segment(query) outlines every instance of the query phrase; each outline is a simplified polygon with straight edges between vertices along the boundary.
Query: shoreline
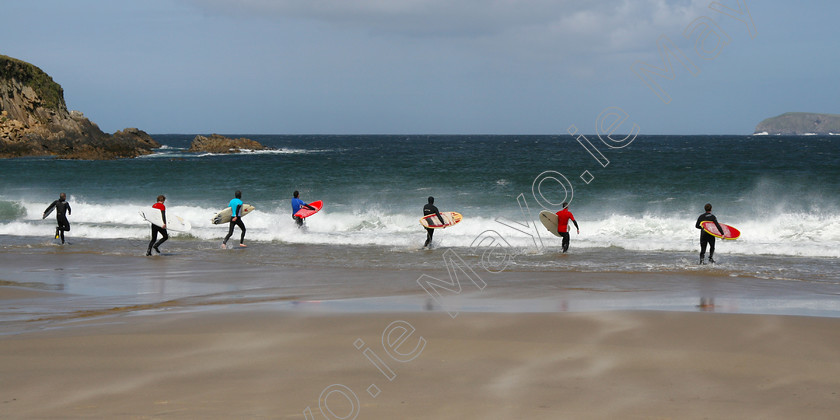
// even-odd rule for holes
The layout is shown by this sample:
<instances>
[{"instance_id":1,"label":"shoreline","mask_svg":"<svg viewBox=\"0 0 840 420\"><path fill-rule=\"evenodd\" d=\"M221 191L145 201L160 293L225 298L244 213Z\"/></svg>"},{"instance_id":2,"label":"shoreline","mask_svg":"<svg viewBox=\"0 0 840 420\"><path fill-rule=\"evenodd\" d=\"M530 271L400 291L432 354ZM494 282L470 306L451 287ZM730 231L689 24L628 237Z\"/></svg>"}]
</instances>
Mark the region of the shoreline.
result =
<instances>
[{"instance_id":1,"label":"shoreline","mask_svg":"<svg viewBox=\"0 0 840 420\"><path fill-rule=\"evenodd\" d=\"M401 267L366 267L361 263L345 267L336 266L343 261L375 254L378 248L342 250L336 261L322 261L324 265L306 266L309 255L324 250L294 245L260 244L243 250L187 249L153 257L125 254L126 250L135 250L131 243L102 254L87 244L68 246L7 247L0 255L0 266L7 268L0 276L0 332L30 330L29 321L38 320L43 323L100 313L154 310L179 310L236 305L272 305L283 311L296 302L318 301L330 311L346 311L351 313L392 311L535 312L581 312L627 310L698 311L827 317L840 317L836 283L824 281L793 281L742 276L721 267L679 271L642 272L553 270L548 271L518 270L516 264L497 274L482 269L476 256L464 255L472 273L445 259L446 248L429 251L416 251L390 258L413 259L420 262ZM572 261L576 256L564 256L559 261ZM453 274L459 283L451 283Z\"/></svg>"},{"instance_id":2,"label":"shoreline","mask_svg":"<svg viewBox=\"0 0 840 420\"><path fill-rule=\"evenodd\" d=\"M840 308L834 283L775 280L735 276L725 271L659 272L506 271L492 274L468 262L475 270L469 277L456 266L447 267L441 250L418 253L431 259L427 268L307 267L264 259L267 246L227 252L192 252L153 257L101 254L77 246L11 250L0 254L0 265L7 268L0 277L0 336L57 327L73 320L137 313L222 311L243 307L297 313L342 313L355 314L393 312L480 313L542 313L619 311L706 312L803 316L840 318ZM451 275L458 276L458 283L452 283Z\"/></svg>"}]
</instances>

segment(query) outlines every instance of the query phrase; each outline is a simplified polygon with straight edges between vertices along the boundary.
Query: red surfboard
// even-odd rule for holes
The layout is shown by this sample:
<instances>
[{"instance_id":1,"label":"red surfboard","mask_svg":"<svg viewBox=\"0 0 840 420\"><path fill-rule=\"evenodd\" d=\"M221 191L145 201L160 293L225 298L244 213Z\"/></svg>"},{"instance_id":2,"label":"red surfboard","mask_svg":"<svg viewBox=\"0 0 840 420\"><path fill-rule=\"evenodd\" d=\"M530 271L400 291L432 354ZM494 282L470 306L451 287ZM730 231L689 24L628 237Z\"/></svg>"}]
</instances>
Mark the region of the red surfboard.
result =
<instances>
[{"instance_id":1,"label":"red surfboard","mask_svg":"<svg viewBox=\"0 0 840 420\"><path fill-rule=\"evenodd\" d=\"M718 231L717 227L714 222L710 221L705 221L700 223L703 230L715 237L724 239L729 240L734 240L738 238L741 234L739 230L731 226L722 223L718 223L724 231L722 233Z\"/></svg>"},{"instance_id":2,"label":"red surfboard","mask_svg":"<svg viewBox=\"0 0 840 420\"><path fill-rule=\"evenodd\" d=\"M306 218L313 215L322 209L323 205L322 199L308 204L316 209L315 210L311 210L305 207L301 207L294 215L296 217Z\"/></svg>"}]
</instances>

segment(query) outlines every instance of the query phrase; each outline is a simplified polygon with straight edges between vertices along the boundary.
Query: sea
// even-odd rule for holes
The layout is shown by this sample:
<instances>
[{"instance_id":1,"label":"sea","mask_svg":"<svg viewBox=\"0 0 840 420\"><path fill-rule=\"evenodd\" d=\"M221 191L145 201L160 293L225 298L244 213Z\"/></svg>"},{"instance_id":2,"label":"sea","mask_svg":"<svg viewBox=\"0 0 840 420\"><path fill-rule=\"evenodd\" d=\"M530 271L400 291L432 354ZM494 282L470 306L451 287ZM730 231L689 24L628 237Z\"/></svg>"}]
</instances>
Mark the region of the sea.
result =
<instances>
[{"instance_id":1,"label":"sea","mask_svg":"<svg viewBox=\"0 0 840 420\"><path fill-rule=\"evenodd\" d=\"M255 262L302 267L413 269L442 267L441 254L447 250L473 265L483 264L482 253L495 248L496 269L524 272L688 273L779 282L818 283L831 289L840 285L840 136L642 135L620 144L592 135L229 135L254 139L272 149L231 154L193 153L187 151L194 134L152 135L163 146L144 157L107 161L84 161L37 157L0 160L0 250L35 253L56 247L54 215L42 221L43 210L64 191L72 208L67 246L101 255L144 256L151 229L137 212L152 205L159 194L166 195L167 215L178 215L192 224L190 233L171 232L171 239L162 247L171 258L212 258L236 251L220 249L228 225L212 225L211 219L240 189L243 201L257 208L245 217L247 254ZM699 265L699 231L694 224L708 202L719 221L738 228L743 235L735 241L717 240L716 265ZM561 255L559 238L546 231L537 218L541 210L557 211L564 200L580 226L579 235L572 231L569 253ZM436 231L432 250L421 249L427 233L418 222L429 196L441 211L456 211L464 215L461 224ZM324 200L324 208L298 228L292 220L290 200L296 189L304 201Z\"/></svg>"}]
</instances>

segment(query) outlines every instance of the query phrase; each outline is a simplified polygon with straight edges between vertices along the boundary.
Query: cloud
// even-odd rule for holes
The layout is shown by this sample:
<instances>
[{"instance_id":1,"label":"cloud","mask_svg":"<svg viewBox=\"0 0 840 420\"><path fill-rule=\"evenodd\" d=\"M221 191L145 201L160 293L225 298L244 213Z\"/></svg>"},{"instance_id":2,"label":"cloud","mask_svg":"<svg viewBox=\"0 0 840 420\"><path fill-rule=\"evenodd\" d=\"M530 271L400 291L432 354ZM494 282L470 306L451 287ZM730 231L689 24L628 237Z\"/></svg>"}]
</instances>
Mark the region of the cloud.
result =
<instances>
[{"instance_id":1,"label":"cloud","mask_svg":"<svg viewBox=\"0 0 840 420\"><path fill-rule=\"evenodd\" d=\"M572 41L606 50L620 50L638 45L643 37L647 43L662 31L676 32L691 20L708 12L709 0L597 0L593 1L567 0L355 0L242 0L235 2L220 0L183 0L205 11L230 15L291 19L302 19L321 22L330 25L364 30L377 35L412 37L446 38L529 37L533 39L545 38L555 41Z\"/></svg>"}]
</instances>

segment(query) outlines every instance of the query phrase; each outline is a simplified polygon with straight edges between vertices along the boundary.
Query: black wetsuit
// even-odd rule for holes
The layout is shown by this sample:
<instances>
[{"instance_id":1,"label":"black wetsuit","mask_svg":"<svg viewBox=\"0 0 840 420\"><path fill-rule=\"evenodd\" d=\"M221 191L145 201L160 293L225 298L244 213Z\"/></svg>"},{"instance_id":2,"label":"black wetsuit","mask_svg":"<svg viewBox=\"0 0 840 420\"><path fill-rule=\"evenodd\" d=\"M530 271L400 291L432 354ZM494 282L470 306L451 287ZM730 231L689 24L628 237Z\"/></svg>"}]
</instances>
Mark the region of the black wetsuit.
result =
<instances>
[{"instance_id":1,"label":"black wetsuit","mask_svg":"<svg viewBox=\"0 0 840 420\"><path fill-rule=\"evenodd\" d=\"M245 238L246 229L241 216L237 216L235 222L232 218L229 224L229 231L224 240L222 244L226 246L227 242L233 234L235 226L239 226L240 230L241 230L240 245L244 243L244 236ZM233 210L232 215L238 215L242 205L240 204Z\"/></svg>"},{"instance_id":2,"label":"black wetsuit","mask_svg":"<svg viewBox=\"0 0 840 420\"><path fill-rule=\"evenodd\" d=\"M167 229L151 224L151 240L149 244L146 256L151 256L151 250L154 248L157 253L160 253L159 246L165 242L168 238L168 234ZM161 213L163 224L166 225L166 219L165 210L161 210ZM161 239L156 243L158 233L162 234L161 235Z\"/></svg>"},{"instance_id":3,"label":"black wetsuit","mask_svg":"<svg viewBox=\"0 0 840 420\"><path fill-rule=\"evenodd\" d=\"M701 265L703 262L707 245L709 246L709 261L714 263L713 257L715 246L715 237L702 229L701 223L705 221L710 221L714 222L719 232L723 232L723 230L716 218L711 212L707 212L700 215L697 220L695 227L701 230L700 239L701 250L700 255Z\"/></svg>"},{"instance_id":4,"label":"black wetsuit","mask_svg":"<svg viewBox=\"0 0 840 420\"><path fill-rule=\"evenodd\" d=\"M58 199L53 202L44 212L46 215L54 206L56 210L57 229L56 227L56 238L60 238L63 245L65 242L64 231L70 231L70 225L66 215L72 213L69 203L62 199Z\"/></svg>"},{"instance_id":5,"label":"black wetsuit","mask_svg":"<svg viewBox=\"0 0 840 420\"><path fill-rule=\"evenodd\" d=\"M432 214L436 214L440 220L441 224L445 223L436 206L430 203L429 203L424 206L423 211L424 217ZM426 228L427 232L427 238L424 247L426 247L431 244L434 232L434 229L430 228Z\"/></svg>"}]
</instances>

